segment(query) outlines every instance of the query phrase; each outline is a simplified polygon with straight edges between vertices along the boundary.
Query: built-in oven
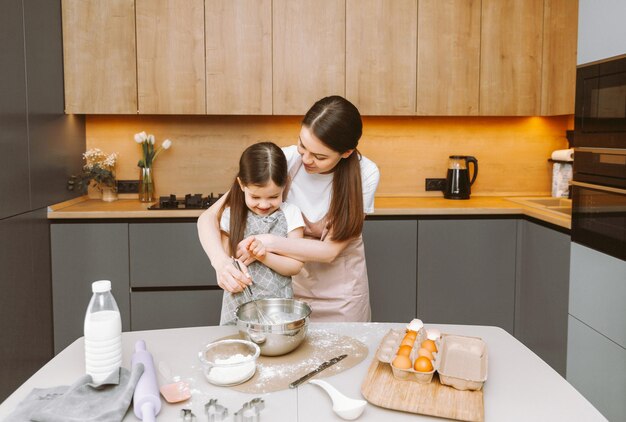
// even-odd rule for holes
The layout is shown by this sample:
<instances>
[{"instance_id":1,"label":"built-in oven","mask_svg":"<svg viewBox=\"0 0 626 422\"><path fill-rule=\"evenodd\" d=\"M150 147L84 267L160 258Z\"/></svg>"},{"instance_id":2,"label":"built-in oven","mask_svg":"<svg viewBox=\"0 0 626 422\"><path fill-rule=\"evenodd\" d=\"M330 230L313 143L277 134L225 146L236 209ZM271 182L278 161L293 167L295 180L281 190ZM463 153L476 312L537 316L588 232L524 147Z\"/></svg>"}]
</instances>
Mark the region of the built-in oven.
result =
<instances>
[{"instance_id":1,"label":"built-in oven","mask_svg":"<svg viewBox=\"0 0 626 422\"><path fill-rule=\"evenodd\" d=\"M626 55L598 63L582 66L577 69L576 92L574 147L626 148Z\"/></svg>"},{"instance_id":2,"label":"built-in oven","mask_svg":"<svg viewBox=\"0 0 626 422\"><path fill-rule=\"evenodd\" d=\"M572 186L572 241L626 261L626 56L621 56L600 62L578 67L577 74L575 118L575 129L573 134L574 158L574 172Z\"/></svg>"},{"instance_id":3,"label":"built-in oven","mask_svg":"<svg viewBox=\"0 0 626 422\"><path fill-rule=\"evenodd\" d=\"M574 173L574 179L572 183L572 222L571 235L572 241L594 249L620 259L626 260L626 149L608 148L582 148L575 148Z\"/></svg>"}]
</instances>

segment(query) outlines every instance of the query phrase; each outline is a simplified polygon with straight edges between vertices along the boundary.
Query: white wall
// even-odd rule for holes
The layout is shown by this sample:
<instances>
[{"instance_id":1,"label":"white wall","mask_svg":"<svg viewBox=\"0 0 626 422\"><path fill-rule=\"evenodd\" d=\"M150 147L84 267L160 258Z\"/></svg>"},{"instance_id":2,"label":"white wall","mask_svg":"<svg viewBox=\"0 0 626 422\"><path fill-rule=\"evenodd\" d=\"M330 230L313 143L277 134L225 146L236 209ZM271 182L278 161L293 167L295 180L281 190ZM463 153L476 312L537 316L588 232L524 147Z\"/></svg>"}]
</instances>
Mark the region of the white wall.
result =
<instances>
[{"instance_id":1,"label":"white wall","mask_svg":"<svg viewBox=\"0 0 626 422\"><path fill-rule=\"evenodd\" d=\"M583 64L618 55L626 54L626 0L579 0L579 19L577 64Z\"/></svg>"}]
</instances>

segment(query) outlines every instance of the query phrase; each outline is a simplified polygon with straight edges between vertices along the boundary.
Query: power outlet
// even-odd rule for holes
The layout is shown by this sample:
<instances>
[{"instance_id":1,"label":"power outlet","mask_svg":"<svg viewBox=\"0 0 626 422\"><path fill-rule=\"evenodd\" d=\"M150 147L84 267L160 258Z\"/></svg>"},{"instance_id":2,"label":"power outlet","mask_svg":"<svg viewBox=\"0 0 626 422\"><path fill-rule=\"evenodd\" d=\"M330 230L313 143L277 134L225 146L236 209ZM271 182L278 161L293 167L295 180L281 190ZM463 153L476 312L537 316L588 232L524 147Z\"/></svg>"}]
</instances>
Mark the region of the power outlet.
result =
<instances>
[{"instance_id":1,"label":"power outlet","mask_svg":"<svg viewBox=\"0 0 626 422\"><path fill-rule=\"evenodd\" d=\"M425 190L428 191L444 191L445 189L446 183L446 179L442 178L426 178L425 181Z\"/></svg>"},{"instance_id":2,"label":"power outlet","mask_svg":"<svg viewBox=\"0 0 626 422\"><path fill-rule=\"evenodd\" d=\"M117 189L118 193L126 193L130 194L139 192L139 180L118 180L117 183Z\"/></svg>"}]
</instances>

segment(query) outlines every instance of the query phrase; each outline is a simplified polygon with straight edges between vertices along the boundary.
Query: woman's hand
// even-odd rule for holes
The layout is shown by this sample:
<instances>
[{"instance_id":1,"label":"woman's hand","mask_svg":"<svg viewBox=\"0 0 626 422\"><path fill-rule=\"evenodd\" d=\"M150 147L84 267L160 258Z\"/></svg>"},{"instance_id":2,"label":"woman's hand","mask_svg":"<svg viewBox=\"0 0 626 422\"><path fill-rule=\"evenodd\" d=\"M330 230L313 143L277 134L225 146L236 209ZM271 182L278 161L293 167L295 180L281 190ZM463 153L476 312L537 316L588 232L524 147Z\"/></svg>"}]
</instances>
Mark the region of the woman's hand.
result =
<instances>
[{"instance_id":1,"label":"woman's hand","mask_svg":"<svg viewBox=\"0 0 626 422\"><path fill-rule=\"evenodd\" d=\"M234 266L231 258L229 258L221 261L219 266L216 269L217 281L219 286L223 289L232 293L240 292L247 286L251 284L251 280L246 265L239 261L241 272Z\"/></svg>"}]
</instances>

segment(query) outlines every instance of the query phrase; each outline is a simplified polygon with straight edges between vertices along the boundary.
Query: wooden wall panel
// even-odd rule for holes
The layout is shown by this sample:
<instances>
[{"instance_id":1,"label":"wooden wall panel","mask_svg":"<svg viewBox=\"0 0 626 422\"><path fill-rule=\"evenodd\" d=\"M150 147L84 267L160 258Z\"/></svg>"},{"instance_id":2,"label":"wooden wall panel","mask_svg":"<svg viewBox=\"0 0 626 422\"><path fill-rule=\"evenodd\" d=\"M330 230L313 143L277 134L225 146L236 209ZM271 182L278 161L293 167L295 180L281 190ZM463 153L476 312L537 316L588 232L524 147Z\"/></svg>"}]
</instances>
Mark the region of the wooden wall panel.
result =
<instances>
[{"instance_id":1,"label":"wooden wall panel","mask_svg":"<svg viewBox=\"0 0 626 422\"><path fill-rule=\"evenodd\" d=\"M480 0L459 1L455 0L419 0L418 7L417 85L417 115L477 115L479 111L480 26L481 4Z\"/></svg>"},{"instance_id":2,"label":"wooden wall panel","mask_svg":"<svg viewBox=\"0 0 626 422\"><path fill-rule=\"evenodd\" d=\"M541 73L543 21L540 17L543 13L543 0L482 0L480 91L480 115L491 116L531 116L540 114L541 86Z\"/></svg>"},{"instance_id":3,"label":"wooden wall panel","mask_svg":"<svg viewBox=\"0 0 626 422\"><path fill-rule=\"evenodd\" d=\"M139 114L205 114L204 10L204 0L136 0L137 42L137 77Z\"/></svg>"},{"instance_id":4,"label":"wooden wall panel","mask_svg":"<svg viewBox=\"0 0 626 422\"><path fill-rule=\"evenodd\" d=\"M545 0L544 7L544 32L542 78L541 115L547 115L574 114L578 32L578 2L569 0Z\"/></svg>"},{"instance_id":5,"label":"wooden wall panel","mask_svg":"<svg viewBox=\"0 0 626 422\"><path fill-rule=\"evenodd\" d=\"M265 115L272 114L272 0L205 0L206 24L206 93L208 114L250 114Z\"/></svg>"},{"instance_id":6,"label":"wooden wall panel","mask_svg":"<svg viewBox=\"0 0 626 422\"><path fill-rule=\"evenodd\" d=\"M65 112L80 114L115 113L124 114L137 114L137 84L135 41L135 0L62 0L63 42L65 95Z\"/></svg>"},{"instance_id":7,"label":"wooden wall panel","mask_svg":"<svg viewBox=\"0 0 626 422\"><path fill-rule=\"evenodd\" d=\"M417 117L364 117L364 132L358 148L366 156L376 162L381 171L381 179L377 194L389 196L442 195L437 192L425 192L425 178L443 178L446 174L448 156L454 154L477 156L480 167L479 175L472 189L473 195L549 195L551 190L551 164L547 161L552 151L568 147L564 132L574 126L570 115L549 118ZM156 194L170 194L221 192L231 184L236 172L240 154L250 144L263 140L271 140L282 146L295 144L300 128L301 117L250 116L89 116L87 123L87 148L98 147L107 152L118 152L120 156L117 171L118 179L138 179L137 161L140 155L139 147L133 140L134 133L144 130L155 135L159 144L166 138L173 140L173 146L158 157L155 166Z\"/></svg>"}]
</instances>

